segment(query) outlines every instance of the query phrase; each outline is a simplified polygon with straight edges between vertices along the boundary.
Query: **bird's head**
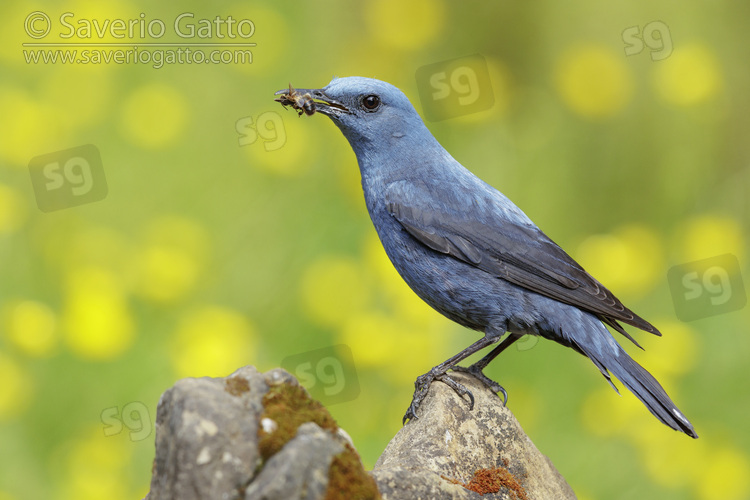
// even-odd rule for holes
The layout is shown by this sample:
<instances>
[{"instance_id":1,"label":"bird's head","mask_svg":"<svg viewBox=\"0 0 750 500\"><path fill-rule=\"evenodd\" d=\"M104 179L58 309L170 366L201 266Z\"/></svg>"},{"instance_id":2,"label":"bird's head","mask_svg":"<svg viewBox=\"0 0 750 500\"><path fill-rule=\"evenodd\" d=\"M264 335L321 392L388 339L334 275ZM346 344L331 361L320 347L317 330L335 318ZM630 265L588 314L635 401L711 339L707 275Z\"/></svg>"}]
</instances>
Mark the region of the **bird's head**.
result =
<instances>
[{"instance_id":1,"label":"bird's head","mask_svg":"<svg viewBox=\"0 0 750 500\"><path fill-rule=\"evenodd\" d=\"M396 145L400 143L407 146L410 138L419 137L423 140L427 137L432 138L423 121L403 92L391 84L378 80L361 77L333 78L328 85L320 89L297 89L298 94L308 93L315 101L315 111L326 115L338 126L348 140L357 155L371 153L374 148L382 148L387 144ZM276 94L288 92L283 89Z\"/></svg>"}]
</instances>

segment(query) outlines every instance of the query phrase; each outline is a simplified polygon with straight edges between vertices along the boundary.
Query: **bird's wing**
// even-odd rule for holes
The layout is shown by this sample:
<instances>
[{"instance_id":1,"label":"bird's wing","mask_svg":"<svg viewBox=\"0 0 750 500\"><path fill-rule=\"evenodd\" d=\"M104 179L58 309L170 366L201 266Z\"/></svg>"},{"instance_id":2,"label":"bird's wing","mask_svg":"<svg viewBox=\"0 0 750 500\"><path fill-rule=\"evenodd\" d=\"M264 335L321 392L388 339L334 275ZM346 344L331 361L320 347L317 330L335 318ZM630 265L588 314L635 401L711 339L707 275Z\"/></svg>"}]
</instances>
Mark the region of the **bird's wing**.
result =
<instances>
[{"instance_id":1,"label":"bird's wing","mask_svg":"<svg viewBox=\"0 0 750 500\"><path fill-rule=\"evenodd\" d=\"M435 251L446 254L512 283L551 298L577 307L594 314L638 345L616 321L621 321L657 335L661 335L655 327L629 310L609 291L523 215L511 202L497 191L486 189L478 195L476 191L454 185L433 195L427 183L399 181L389 185L386 191L385 200L388 212L418 241Z\"/></svg>"}]
</instances>

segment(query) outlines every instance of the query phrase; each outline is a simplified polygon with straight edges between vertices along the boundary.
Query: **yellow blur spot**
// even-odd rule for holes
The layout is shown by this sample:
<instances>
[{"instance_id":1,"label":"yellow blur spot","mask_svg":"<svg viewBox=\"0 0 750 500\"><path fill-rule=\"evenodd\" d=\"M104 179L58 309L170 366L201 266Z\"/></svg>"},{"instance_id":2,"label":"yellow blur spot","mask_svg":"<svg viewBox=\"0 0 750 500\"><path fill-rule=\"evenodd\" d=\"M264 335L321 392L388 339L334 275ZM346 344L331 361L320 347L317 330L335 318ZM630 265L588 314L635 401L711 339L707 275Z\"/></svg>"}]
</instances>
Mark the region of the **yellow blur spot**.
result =
<instances>
[{"instance_id":1,"label":"yellow blur spot","mask_svg":"<svg viewBox=\"0 0 750 500\"><path fill-rule=\"evenodd\" d=\"M236 125L242 141L241 146L247 155L250 168L258 168L276 175L293 176L306 172L311 164L315 164L319 148L311 147L314 142L314 128L316 124L311 120L320 121L328 119L319 114L311 116L304 115L300 116L290 108L284 110L279 104L277 109L259 113L255 116L244 117Z\"/></svg>"},{"instance_id":2,"label":"yellow blur spot","mask_svg":"<svg viewBox=\"0 0 750 500\"><path fill-rule=\"evenodd\" d=\"M371 234L364 242L362 261L358 267L353 261L341 259L321 261L320 267L306 277L309 283L323 284L327 277L332 279L326 285L336 290L337 286L332 277L337 275L336 282L352 283L347 291L321 292L317 289L311 288L310 296L320 299L311 306L317 310L323 324L339 328L337 332L342 342L350 346L358 363L381 368L381 375L395 384L412 383L415 375L414 367L431 367L449 356L444 347L448 342L447 320L434 311L413 292L394 269L375 234ZM343 295L334 302L326 302L325 297L333 297L334 292ZM342 304L338 309L336 303Z\"/></svg>"},{"instance_id":3,"label":"yellow blur spot","mask_svg":"<svg viewBox=\"0 0 750 500\"><path fill-rule=\"evenodd\" d=\"M67 279L66 301L63 313L64 337L69 348L77 355L85 359L104 360L115 358L127 350L133 342L133 320L121 284L112 272L99 268L91 267L71 271Z\"/></svg>"},{"instance_id":4,"label":"yellow blur spot","mask_svg":"<svg viewBox=\"0 0 750 500\"><path fill-rule=\"evenodd\" d=\"M322 325L331 327L343 325L349 317L363 310L368 303L369 295L369 283L364 282L362 272L358 263L352 259L344 257L323 257L312 264L303 274L301 284L301 297L306 310L311 318Z\"/></svg>"},{"instance_id":5,"label":"yellow blur spot","mask_svg":"<svg viewBox=\"0 0 750 500\"><path fill-rule=\"evenodd\" d=\"M679 249L683 260L689 262L731 253L741 260L744 255L744 244L743 231L739 222L733 218L717 215L704 215L689 219L680 232Z\"/></svg>"},{"instance_id":6,"label":"yellow blur spot","mask_svg":"<svg viewBox=\"0 0 750 500\"><path fill-rule=\"evenodd\" d=\"M147 231L145 246L135 254L136 277L137 275L136 292L146 299L158 302L171 302L181 298L194 289L207 254L208 238L203 228L191 220L170 216L163 216L151 222Z\"/></svg>"},{"instance_id":7,"label":"yellow blur spot","mask_svg":"<svg viewBox=\"0 0 750 500\"><path fill-rule=\"evenodd\" d=\"M186 315L182 320L173 338L173 346L170 351L173 365L179 377L224 376L241 366L257 363L255 331L244 316L230 309L217 306L204 306Z\"/></svg>"},{"instance_id":8,"label":"yellow blur spot","mask_svg":"<svg viewBox=\"0 0 750 500\"><path fill-rule=\"evenodd\" d=\"M251 19L255 26L255 33L247 40L238 37L237 42L251 42L258 43L258 48L263 47L262 52L252 50L254 56L252 64L236 64L222 65L222 69L227 67L240 72L253 75L264 74L279 74L279 62L290 60L292 56L289 47L294 40L294 33L289 33L288 20L301 22L300 17L281 15L278 10L267 8L257 3L237 2L227 8L225 12L231 12L234 19ZM297 88L316 88L323 85L318 85L314 82L290 82ZM280 74L282 75L279 88L289 83L283 79L289 73L283 69ZM293 15L294 9L287 11Z\"/></svg>"},{"instance_id":9,"label":"yellow blur spot","mask_svg":"<svg viewBox=\"0 0 750 500\"><path fill-rule=\"evenodd\" d=\"M26 409L31 399L33 385L31 379L31 375L24 370L17 362L8 356L0 352L0 392L0 421L9 419L23 413Z\"/></svg>"},{"instance_id":10,"label":"yellow blur spot","mask_svg":"<svg viewBox=\"0 0 750 500\"><path fill-rule=\"evenodd\" d=\"M40 95L43 100L54 113L55 119L65 124L66 128L77 128L94 124L99 122L105 117L110 105L112 91L111 74L107 69L107 65L79 65L72 68L66 65L53 66L41 81Z\"/></svg>"},{"instance_id":11,"label":"yellow blur spot","mask_svg":"<svg viewBox=\"0 0 750 500\"><path fill-rule=\"evenodd\" d=\"M38 357L45 357L51 355L58 343L57 320L53 311L47 305L34 301L20 301L6 305L3 311L3 316L7 339L27 355Z\"/></svg>"},{"instance_id":12,"label":"yellow blur spot","mask_svg":"<svg viewBox=\"0 0 750 500\"><path fill-rule=\"evenodd\" d=\"M408 2L396 0L377 0L377 1L363 3L363 14L364 21L371 36L384 45L405 50L411 50L419 48L434 40L440 34L444 23L445 13L445 7L442 1L419 0Z\"/></svg>"},{"instance_id":13,"label":"yellow blur spot","mask_svg":"<svg viewBox=\"0 0 750 500\"><path fill-rule=\"evenodd\" d=\"M390 316L378 312L372 311L353 316L343 327L341 337L344 343L350 347L357 362L363 366L377 366L387 364L391 361L391 355L402 348L399 343L402 336L402 327Z\"/></svg>"},{"instance_id":14,"label":"yellow blur spot","mask_svg":"<svg viewBox=\"0 0 750 500\"><path fill-rule=\"evenodd\" d=\"M107 499L124 500L131 497L129 493L130 478L128 473L127 466L131 459L133 447L130 441L103 436L100 427L88 437L67 444L68 451L62 463L64 482L60 485L61 497L66 500L94 500Z\"/></svg>"},{"instance_id":15,"label":"yellow blur spot","mask_svg":"<svg viewBox=\"0 0 750 500\"><path fill-rule=\"evenodd\" d=\"M638 362L645 367L658 379L684 374L692 370L695 364L699 350L698 336L686 323L672 320L654 320L654 323L663 335L659 338L646 338L642 343L646 352L640 352Z\"/></svg>"},{"instance_id":16,"label":"yellow blur spot","mask_svg":"<svg viewBox=\"0 0 750 500\"><path fill-rule=\"evenodd\" d=\"M50 110L33 98L26 90L16 87L0 86L0 106L6 119L0 120L0 158L10 165L22 168L26 168L30 159L35 156L48 151L40 151L39 136L39 131L44 130L46 136L55 136L57 125L50 120Z\"/></svg>"},{"instance_id":17,"label":"yellow blur spot","mask_svg":"<svg viewBox=\"0 0 750 500\"><path fill-rule=\"evenodd\" d=\"M186 125L189 110L187 102L176 87L160 83L151 83L138 88L126 99L123 105L120 120L121 129L124 136L137 146L147 149L156 149L165 147L176 142Z\"/></svg>"},{"instance_id":18,"label":"yellow blur spot","mask_svg":"<svg viewBox=\"0 0 750 500\"><path fill-rule=\"evenodd\" d=\"M590 393L582 405L581 414L583 426L595 435L604 436L616 435L626 430L633 420L639 409L637 405L620 396L613 390L607 386ZM618 389L622 393L628 391L620 385Z\"/></svg>"},{"instance_id":19,"label":"yellow blur spot","mask_svg":"<svg viewBox=\"0 0 750 500\"><path fill-rule=\"evenodd\" d=\"M610 234L592 236L584 240L577 249L577 259L585 269L616 295L636 295L645 293L660 279L664 269L664 261L662 243L656 234L649 228L639 225L627 225L619 228Z\"/></svg>"},{"instance_id":20,"label":"yellow blur spot","mask_svg":"<svg viewBox=\"0 0 750 500\"><path fill-rule=\"evenodd\" d=\"M673 489L689 486L695 481L700 482L706 464L707 444L703 439L693 440L680 433L670 431L662 425L640 428L636 439L640 452L640 459L649 476L657 483Z\"/></svg>"},{"instance_id":21,"label":"yellow blur spot","mask_svg":"<svg viewBox=\"0 0 750 500\"><path fill-rule=\"evenodd\" d=\"M563 53L556 67L555 79L558 92L568 107L583 117L593 119L609 117L620 111L630 100L633 90L632 77L620 54L603 47L588 45L574 47Z\"/></svg>"},{"instance_id":22,"label":"yellow blur spot","mask_svg":"<svg viewBox=\"0 0 750 500\"><path fill-rule=\"evenodd\" d=\"M14 232L20 228L26 220L27 214L26 203L22 196L14 189L1 183L0 186L0 234L6 234Z\"/></svg>"},{"instance_id":23,"label":"yellow blur spot","mask_svg":"<svg viewBox=\"0 0 750 500\"><path fill-rule=\"evenodd\" d=\"M421 367L432 367L452 354L441 353L440 347L444 345L439 331L431 330L422 325L411 324L402 317L373 308L368 311L352 315L339 331L339 339L351 348L356 363L365 366L380 368L380 375L395 385L413 383L414 379Z\"/></svg>"},{"instance_id":24,"label":"yellow blur spot","mask_svg":"<svg viewBox=\"0 0 750 500\"><path fill-rule=\"evenodd\" d=\"M704 466L695 477L699 497L703 500L740 500L747 499L750 494L750 462L747 455L731 447L725 447L711 453L702 459Z\"/></svg>"},{"instance_id":25,"label":"yellow blur spot","mask_svg":"<svg viewBox=\"0 0 750 500\"><path fill-rule=\"evenodd\" d=\"M141 276L139 292L145 297L158 302L168 302L181 297L192 288L196 280L197 270L196 262L188 255L179 249L155 246L151 246L141 253L138 264Z\"/></svg>"},{"instance_id":26,"label":"yellow blur spot","mask_svg":"<svg viewBox=\"0 0 750 500\"><path fill-rule=\"evenodd\" d=\"M690 106L706 100L716 95L722 85L722 75L720 66L713 52L703 45L695 43L675 50L671 56L655 65L654 72L653 84L658 95L666 102L680 106Z\"/></svg>"}]
</instances>

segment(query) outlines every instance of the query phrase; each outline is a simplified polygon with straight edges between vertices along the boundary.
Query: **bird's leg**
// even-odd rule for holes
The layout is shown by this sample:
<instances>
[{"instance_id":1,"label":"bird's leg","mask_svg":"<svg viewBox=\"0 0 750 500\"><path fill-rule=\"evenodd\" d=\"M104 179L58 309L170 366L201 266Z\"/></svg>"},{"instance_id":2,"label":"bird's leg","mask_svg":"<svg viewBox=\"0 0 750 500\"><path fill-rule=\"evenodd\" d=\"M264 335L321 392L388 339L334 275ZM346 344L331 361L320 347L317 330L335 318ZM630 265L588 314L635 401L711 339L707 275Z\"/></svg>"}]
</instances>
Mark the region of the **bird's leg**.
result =
<instances>
[{"instance_id":1,"label":"bird's leg","mask_svg":"<svg viewBox=\"0 0 750 500\"><path fill-rule=\"evenodd\" d=\"M468 396L470 400L470 408L473 408L474 402L474 398L472 393L462 385L446 374L446 372L455 366L458 362L496 342L502 334L495 330L488 330L483 338L474 343L470 346L442 363L434 367L428 372L418 377L415 382L415 390L412 401L403 418L404 423L410 419L417 418L416 412L427 393L431 384L435 379L443 382L450 387L461 397Z\"/></svg>"},{"instance_id":2,"label":"bird's leg","mask_svg":"<svg viewBox=\"0 0 750 500\"><path fill-rule=\"evenodd\" d=\"M504 340L489 353L478 361L468 367L453 366L451 370L468 373L474 376L484 383L488 388L494 392L503 394L503 405L507 404L508 396L507 391L499 384L495 382L483 374L483 369L497 356L517 340L522 337L522 334L510 333Z\"/></svg>"}]
</instances>

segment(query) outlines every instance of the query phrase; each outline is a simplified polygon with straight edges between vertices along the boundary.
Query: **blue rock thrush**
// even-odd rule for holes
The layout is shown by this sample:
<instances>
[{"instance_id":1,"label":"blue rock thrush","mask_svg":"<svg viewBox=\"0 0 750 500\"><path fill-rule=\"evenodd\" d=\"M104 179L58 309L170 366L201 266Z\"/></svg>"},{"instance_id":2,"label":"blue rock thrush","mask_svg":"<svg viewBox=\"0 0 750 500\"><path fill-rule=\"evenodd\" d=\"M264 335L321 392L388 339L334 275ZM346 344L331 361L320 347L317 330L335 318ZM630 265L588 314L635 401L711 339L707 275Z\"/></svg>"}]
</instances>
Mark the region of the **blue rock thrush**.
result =
<instances>
[{"instance_id":1,"label":"blue rock thrush","mask_svg":"<svg viewBox=\"0 0 750 500\"><path fill-rule=\"evenodd\" d=\"M657 381L622 349L606 326L610 327L641 347L624 329L620 322L660 336L658 329L631 311L539 229L514 203L463 167L437 142L402 91L386 82L360 77L337 78L321 89L281 90L278 101L306 114L321 113L331 118L348 140L357 157L367 209L387 255L403 279L419 297L448 318L464 326L484 333L484 337L416 379L414 396L403 420L417 418L417 410L433 380L439 380L451 387L460 397L468 397L473 408L473 394L448 374L449 369L470 372L507 401L505 389L482 373L490 361L525 334L548 338L589 358L614 388L610 374L616 376L663 423L694 438L698 435ZM461 360L499 341L507 331L509 335L484 357L466 369L457 365Z\"/></svg>"}]
</instances>

